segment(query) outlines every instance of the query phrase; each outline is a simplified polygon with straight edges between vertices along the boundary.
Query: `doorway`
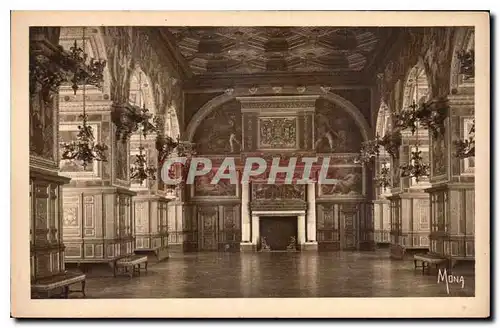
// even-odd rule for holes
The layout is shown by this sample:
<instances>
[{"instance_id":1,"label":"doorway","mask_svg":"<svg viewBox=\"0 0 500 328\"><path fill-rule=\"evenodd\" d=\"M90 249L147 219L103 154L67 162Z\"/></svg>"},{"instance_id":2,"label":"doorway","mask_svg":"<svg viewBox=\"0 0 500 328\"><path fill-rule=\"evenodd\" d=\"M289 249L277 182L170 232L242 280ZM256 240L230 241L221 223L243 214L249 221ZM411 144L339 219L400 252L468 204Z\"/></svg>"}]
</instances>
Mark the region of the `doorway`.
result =
<instances>
[{"instance_id":1,"label":"doorway","mask_svg":"<svg viewBox=\"0 0 500 328\"><path fill-rule=\"evenodd\" d=\"M261 238L265 238L266 241L269 246L271 251L285 251L290 244L293 237L297 241L297 216L288 216L270 217L260 216L260 224L259 230Z\"/></svg>"}]
</instances>

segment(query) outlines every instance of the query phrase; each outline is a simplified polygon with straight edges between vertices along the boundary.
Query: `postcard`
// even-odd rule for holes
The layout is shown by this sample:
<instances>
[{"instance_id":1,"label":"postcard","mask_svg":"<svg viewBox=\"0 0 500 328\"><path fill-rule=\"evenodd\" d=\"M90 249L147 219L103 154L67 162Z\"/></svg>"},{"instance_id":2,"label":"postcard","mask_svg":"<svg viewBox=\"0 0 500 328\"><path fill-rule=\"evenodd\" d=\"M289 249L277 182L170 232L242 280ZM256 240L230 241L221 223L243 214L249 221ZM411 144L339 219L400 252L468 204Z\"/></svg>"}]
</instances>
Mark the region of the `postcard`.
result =
<instances>
[{"instance_id":1,"label":"postcard","mask_svg":"<svg viewBox=\"0 0 500 328\"><path fill-rule=\"evenodd\" d=\"M111 12L12 11L12 191L11 312L14 317L263 318L490 317L490 193L490 58L489 13L483 12Z\"/></svg>"}]
</instances>

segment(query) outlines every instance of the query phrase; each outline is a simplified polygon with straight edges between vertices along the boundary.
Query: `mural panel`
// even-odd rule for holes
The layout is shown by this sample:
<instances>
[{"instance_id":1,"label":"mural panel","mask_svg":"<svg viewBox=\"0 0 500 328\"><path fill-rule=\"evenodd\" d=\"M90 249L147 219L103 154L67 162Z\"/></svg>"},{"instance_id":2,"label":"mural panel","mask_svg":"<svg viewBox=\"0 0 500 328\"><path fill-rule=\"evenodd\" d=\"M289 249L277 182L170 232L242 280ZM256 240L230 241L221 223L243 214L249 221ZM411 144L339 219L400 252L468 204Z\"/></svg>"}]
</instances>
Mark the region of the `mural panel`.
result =
<instances>
[{"instance_id":1,"label":"mural panel","mask_svg":"<svg viewBox=\"0 0 500 328\"><path fill-rule=\"evenodd\" d=\"M363 140L357 124L355 122L344 109L324 99L319 99L316 104L315 127L315 139L314 148L317 152L326 153L352 153L359 152L362 140Z\"/></svg>"},{"instance_id":2,"label":"mural panel","mask_svg":"<svg viewBox=\"0 0 500 328\"><path fill-rule=\"evenodd\" d=\"M212 171L202 176L196 177L194 183L194 196L199 197L218 197L222 196L227 197L237 197L237 185L231 183L230 179L221 179L218 184L211 184L212 179L215 175L217 169L213 169Z\"/></svg>"},{"instance_id":3,"label":"mural panel","mask_svg":"<svg viewBox=\"0 0 500 328\"><path fill-rule=\"evenodd\" d=\"M197 148L197 154L216 154L239 153L242 147L241 140L242 137L241 126L242 117L241 119L240 104L235 100L224 104L204 119L198 128L194 138Z\"/></svg>"},{"instance_id":4,"label":"mural panel","mask_svg":"<svg viewBox=\"0 0 500 328\"><path fill-rule=\"evenodd\" d=\"M362 167L330 167L328 171L327 178L336 180L336 184L320 185L320 196L327 196L331 197L344 196L361 196L363 193L363 188Z\"/></svg>"}]
</instances>

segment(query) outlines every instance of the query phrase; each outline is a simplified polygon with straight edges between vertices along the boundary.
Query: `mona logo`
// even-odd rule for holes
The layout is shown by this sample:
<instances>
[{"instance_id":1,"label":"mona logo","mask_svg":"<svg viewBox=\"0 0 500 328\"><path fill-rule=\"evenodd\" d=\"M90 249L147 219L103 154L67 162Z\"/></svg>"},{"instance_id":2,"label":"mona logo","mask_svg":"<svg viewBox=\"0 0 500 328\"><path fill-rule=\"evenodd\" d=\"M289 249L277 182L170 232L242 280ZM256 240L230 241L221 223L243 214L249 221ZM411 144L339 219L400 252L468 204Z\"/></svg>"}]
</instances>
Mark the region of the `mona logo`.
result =
<instances>
[{"instance_id":1,"label":"mona logo","mask_svg":"<svg viewBox=\"0 0 500 328\"><path fill-rule=\"evenodd\" d=\"M464 288L464 278L465 277L461 276L448 275L446 268L445 268L443 272L439 269L437 281L438 284L445 281L447 292L448 295L450 293L449 289L449 285L452 284L460 284L462 289Z\"/></svg>"}]
</instances>

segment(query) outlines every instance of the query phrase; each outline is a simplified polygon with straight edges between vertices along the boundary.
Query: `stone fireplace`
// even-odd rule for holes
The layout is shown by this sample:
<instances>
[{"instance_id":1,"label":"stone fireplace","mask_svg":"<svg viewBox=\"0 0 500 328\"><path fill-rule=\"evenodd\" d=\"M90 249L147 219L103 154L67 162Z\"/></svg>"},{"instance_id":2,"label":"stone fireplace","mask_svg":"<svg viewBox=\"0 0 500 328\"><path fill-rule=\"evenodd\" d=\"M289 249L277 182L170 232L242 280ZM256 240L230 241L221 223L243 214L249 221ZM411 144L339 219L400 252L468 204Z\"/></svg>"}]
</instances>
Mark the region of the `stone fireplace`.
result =
<instances>
[{"instance_id":1,"label":"stone fireplace","mask_svg":"<svg viewBox=\"0 0 500 328\"><path fill-rule=\"evenodd\" d=\"M260 246L260 250L267 249L271 251L276 251L297 250L297 217L291 216L261 216L259 219L259 224ZM263 242L266 245L262 245Z\"/></svg>"},{"instance_id":2,"label":"stone fireplace","mask_svg":"<svg viewBox=\"0 0 500 328\"><path fill-rule=\"evenodd\" d=\"M303 250L307 248L306 237L306 210L284 210L278 211L276 210L262 211L253 210L251 216L250 242L242 242L242 246L246 249L255 251L260 250L261 242L261 237L266 237L270 246L274 246L274 250L286 250L291 236L296 237L296 250ZM311 244L317 245L313 241Z\"/></svg>"}]
</instances>

